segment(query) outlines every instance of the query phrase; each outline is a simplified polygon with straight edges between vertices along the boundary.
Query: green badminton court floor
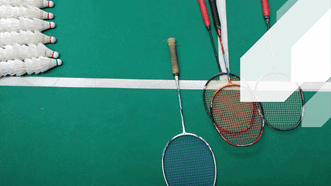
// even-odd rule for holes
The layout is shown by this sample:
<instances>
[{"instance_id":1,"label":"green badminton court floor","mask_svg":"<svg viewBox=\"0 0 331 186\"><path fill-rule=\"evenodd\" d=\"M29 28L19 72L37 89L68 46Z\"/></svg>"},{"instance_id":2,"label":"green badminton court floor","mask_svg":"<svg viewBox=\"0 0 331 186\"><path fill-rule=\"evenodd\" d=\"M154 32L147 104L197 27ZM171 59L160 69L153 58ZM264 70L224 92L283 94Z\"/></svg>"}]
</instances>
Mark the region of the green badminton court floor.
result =
<instances>
[{"instance_id":1,"label":"green badminton court floor","mask_svg":"<svg viewBox=\"0 0 331 186\"><path fill-rule=\"evenodd\" d=\"M182 131L176 89L77 88L0 86L0 186L78 186L133 185L152 186L165 185L161 167L161 157L163 149L169 139ZM55 8L45 10L55 14L56 29L50 30L44 34L55 36L59 42L47 46L59 53L64 65L39 76L33 75L28 77L104 78L131 79L172 80L168 47L166 39L174 36L178 41L177 49L180 66L181 80L207 80L218 72L207 32L202 21L198 1L161 0L157 1L114 0L108 1L85 0L75 1L55 0ZM212 146L217 162L217 185L262 185L331 185L331 149L330 140L331 120L321 128L298 128L289 132L278 132L266 126L260 140L255 145L244 148L237 148L228 144L219 136L204 110L202 102L202 90L182 90L182 99L187 131L201 136ZM227 0L228 33L231 73L240 74L239 68L240 58L267 30L262 16L260 1ZM273 25L276 20L275 13L287 0L270 0ZM308 101L315 93L305 92L305 97Z\"/></svg>"}]
</instances>

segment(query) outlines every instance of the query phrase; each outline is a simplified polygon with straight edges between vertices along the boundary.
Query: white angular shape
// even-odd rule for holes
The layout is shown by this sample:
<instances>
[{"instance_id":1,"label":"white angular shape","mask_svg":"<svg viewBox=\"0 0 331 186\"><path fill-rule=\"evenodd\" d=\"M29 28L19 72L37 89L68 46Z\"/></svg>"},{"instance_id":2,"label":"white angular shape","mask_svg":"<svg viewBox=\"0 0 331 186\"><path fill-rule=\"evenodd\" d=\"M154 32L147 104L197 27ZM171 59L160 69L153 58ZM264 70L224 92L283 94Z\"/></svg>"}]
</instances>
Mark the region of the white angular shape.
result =
<instances>
[{"instance_id":1,"label":"white angular shape","mask_svg":"<svg viewBox=\"0 0 331 186\"><path fill-rule=\"evenodd\" d=\"M331 29L330 31L331 23L331 8L322 18L318 20L314 26L305 33L299 41L295 43L291 49L292 72L292 81L297 82L326 82L331 76L331 58L330 60L331 52L331 45L330 41Z\"/></svg>"}]
</instances>

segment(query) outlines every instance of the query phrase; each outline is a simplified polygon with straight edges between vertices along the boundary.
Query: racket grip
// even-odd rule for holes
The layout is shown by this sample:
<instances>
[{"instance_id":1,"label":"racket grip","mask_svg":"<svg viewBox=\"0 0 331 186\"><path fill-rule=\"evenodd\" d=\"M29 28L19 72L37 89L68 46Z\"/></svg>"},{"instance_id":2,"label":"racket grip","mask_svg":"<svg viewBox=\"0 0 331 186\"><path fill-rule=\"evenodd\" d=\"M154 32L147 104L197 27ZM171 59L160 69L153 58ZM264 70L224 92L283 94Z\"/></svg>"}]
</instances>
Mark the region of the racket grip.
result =
<instances>
[{"instance_id":1,"label":"racket grip","mask_svg":"<svg viewBox=\"0 0 331 186\"><path fill-rule=\"evenodd\" d=\"M270 16L270 12L268 0L261 0L262 8L264 17Z\"/></svg>"},{"instance_id":2,"label":"racket grip","mask_svg":"<svg viewBox=\"0 0 331 186\"><path fill-rule=\"evenodd\" d=\"M221 30L221 24L218 11L217 7L216 0L209 0L209 2L212 14L214 25L216 30Z\"/></svg>"},{"instance_id":3,"label":"racket grip","mask_svg":"<svg viewBox=\"0 0 331 186\"><path fill-rule=\"evenodd\" d=\"M198 0L198 1L200 8L204 23L206 27L210 27L210 21L207 8L205 2L205 0Z\"/></svg>"},{"instance_id":4,"label":"racket grip","mask_svg":"<svg viewBox=\"0 0 331 186\"><path fill-rule=\"evenodd\" d=\"M176 49L176 42L175 38L169 38L167 41L168 43L170 55L171 61L172 71L174 76L179 76L179 69L177 56Z\"/></svg>"}]
</instances>

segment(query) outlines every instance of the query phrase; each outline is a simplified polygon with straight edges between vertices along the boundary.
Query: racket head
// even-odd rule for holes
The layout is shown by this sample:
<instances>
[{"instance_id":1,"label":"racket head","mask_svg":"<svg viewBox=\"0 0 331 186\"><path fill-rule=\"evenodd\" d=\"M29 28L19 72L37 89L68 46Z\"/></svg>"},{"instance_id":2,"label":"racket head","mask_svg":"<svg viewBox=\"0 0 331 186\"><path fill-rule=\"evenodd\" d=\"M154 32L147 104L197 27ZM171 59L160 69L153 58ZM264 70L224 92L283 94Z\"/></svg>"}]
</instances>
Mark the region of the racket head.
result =
<instances>
[{"instance_id":1,"label":"racket head","mask_svg":"<svg viewBox=\"0 0 331 186\"><path fill-rule=\"evenodd\" d=\"M262 108L263 118L265 122L272 128L276 130L283 131L289 131L294 129L298 127L302 121L304 115L305 109L304 107L305 103L304 95L302 90L298 84L296 84L296 90L283 102L261 102ZM255 87L255 90L258 91L261 82L291 82L290 76L280 72L273 72L265 75L261 77ZM282 94L282 91L269 91L267 92L263 92L264 95L268 96L274 96L278 94Z\"/></svg>"},{"instance_id":2,"label":"racket head","mask_svg":"<svg viewBox=\"0 0 331 186\"><path fill-rule=\"evenodd\" d=\"M177 185L185 185L189 186L202 185L215 185L217 173L216 162L214 154L209 144L202 138L194 134L190 133L182 133L172 138L166 145L163 151L162 160L162 168L163 174L165 181L168 186Z\"/></svg>"},{"instance_id":3,"label":"racket head","mask_svg":"<svg viewBox=\"0 0 331 186\"><path fill-rule=\"evenodd\" d=\"M213 123L218 132L225 141L234 146L240 146L240 147L253 145L255 143L259 140L263 132L264 124L260 103L256 102L240 102L240 97L242 93L245 96L255 96L248 88L241 87L237 84L230 84L221 88L215 92L212 98L210 107L212 118Z\"/></svg>"},{"instance_id":4,"label":"racket head","mask_svg":"<svg viewBox=\"0 0 331 186\"><path fill-rule=\"evenodd\" d=\"M226 73L218 73L209 79L204 86L203 91L203 102L206 112L210 118L211 120L212 118L212 117L210 109L211 100L215 92L222 87L228 84L228 77ZM240 77L234 74L230 73L230 77L231 81L235 82L236 81L240 81Z\"/></svg>"}]
</instances>

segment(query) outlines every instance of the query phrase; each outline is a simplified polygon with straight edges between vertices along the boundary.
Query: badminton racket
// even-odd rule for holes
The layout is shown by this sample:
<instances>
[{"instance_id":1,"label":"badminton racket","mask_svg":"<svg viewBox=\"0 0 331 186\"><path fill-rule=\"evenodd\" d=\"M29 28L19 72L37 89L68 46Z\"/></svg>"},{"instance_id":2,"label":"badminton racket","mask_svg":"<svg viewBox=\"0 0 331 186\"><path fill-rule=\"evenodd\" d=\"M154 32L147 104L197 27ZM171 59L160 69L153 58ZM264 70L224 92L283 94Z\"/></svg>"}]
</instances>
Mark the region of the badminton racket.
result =
<instances>
[{"instance_id":1,"label":"badminton racket","mask_svg":"<svg viewBox=\"0 0 331 186\"><path fill-rule=\"evenodd\" d=\"M29 18L48 19L52 19L54 18L54 14L46 12L36 7L28 5L29 6L18 6L2 5L4 6L0 6L0 18L17 18L22 17Z\"/></svg>"},{"instance_id":2,"label":"badminton racket","mask_svg":"<svg viewBox=\"0 0 331 186\"><path fill-rule=\"evenodd\" d=\"M206 112L210 118L212 118L210 110L210 107L211 99L214 93L221 87L227 84L227 77L226 73L223 73L220 65L219 60L216 49L213 39L211 31L211 26L208 11L206 5L205 0L198 0L200 8L204 23L206 27L210 37L216 60L218 67L219 73L210 78L205 85L203 89L203 102ZM230 74L230 77L231 81L240 81L239 77L233 74Z\"/></svg>"},{"instance_id":3,"label":"badminton racket","mask_svg":"<svg viewBox=\"0 0 331 186\"><path fill-rule=\"evenodd\" d=\"M168 42L171 60L172 71L175 78L179 102L180 112L183 132L181 134L177 135L170 140L166 145L163 151L162 160L162 169L165 181L168 186L180 185L195 186L214 186L216 182L216 163L214 155L212 150L208 143L202 138L194 134L186 132L185 127L182 107L179 86L179 70L176 51L175 42L176 42L174 38L169 38Z\"/></svg>"},{"instance_id":4,"label":"badminton racket","mask_svg":"<svg viewBox=\"0 0 331 186\"><path fill-rule=\"evenodd\" d=\"M254 94L246 87L240 87L240 85L232 83L230 75L228 68L228 63L225 58L225 54L223 45L222 40L221 25L219 17L218 8L217 10L216 0L209 0L210 5L215 28L219 38L222 53L225 64L227 74L228 84L223 86L216 91L213 95L211 99L210 109L212 117L213 122L217 130L224 140L230 144L236 146L248 146L253 144L257 142L260 138L262 134L264 125L263 120L261 115L261 111L260 104L255 102L240 102L240 96L251 98L254 98Z\"/></svg>"},{"instance_id":5,"label":"badminton racket","mask_svg":"<svg viewBox=\"0 0 331 186\"><path fill-rule=\"evenodd\" d=\"M302 120L304 113L304 106L305 102L303 92L301 88L296 84L294 89L296 90L283 102L261 102L264 119L267 124L272 128L276 130L285 131L293 130L299 126ZM255 90L261 89L261 85L263 82L266 83L280 82L285 83L290 83L293 85L295 83L291 83L291 79L288 75L276 71L272 43L271 35L269 30L270 28L270 12L268 0L261 0L263 15L267 26L270 44L271 54L273 62L273 72L266 74L259 79L255 87ZM285 93L281 91L263 91L261 96L266 96L266 98L282 96L281 94Z\"/></svg>"}]
</instances>

